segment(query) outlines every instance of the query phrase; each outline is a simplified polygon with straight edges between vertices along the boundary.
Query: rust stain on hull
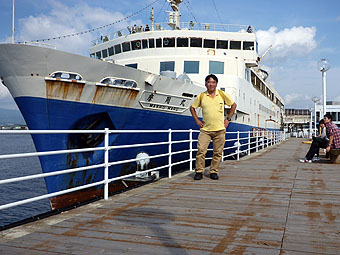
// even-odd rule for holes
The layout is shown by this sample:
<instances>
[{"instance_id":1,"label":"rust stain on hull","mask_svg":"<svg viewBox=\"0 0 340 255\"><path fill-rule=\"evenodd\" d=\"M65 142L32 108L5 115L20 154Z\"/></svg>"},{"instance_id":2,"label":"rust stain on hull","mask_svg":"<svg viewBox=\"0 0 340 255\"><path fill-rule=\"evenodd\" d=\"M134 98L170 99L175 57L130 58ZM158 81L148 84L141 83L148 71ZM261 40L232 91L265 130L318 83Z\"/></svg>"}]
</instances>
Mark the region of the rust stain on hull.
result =
<instances>
[{"instance_id":1,"label":"rust stain on hull","mask_svg":"<svg viewBox=\"0 0 340 255\"><path fill-rule=\"evenodd\" d=\"M90 188L78 191L73 192L55 197L50 198L50 205L52 210L58 209L62 209L68 207L75 206L93 199L103 196L104 192L103 188L98 189L94 187L95 188ZM122 191L127 188L126 187L123 183L119 181L120 182L116 182L109 184L109 193L112 193ZM129 188L136 187L140 182L129 181Z\"/></svg>"},{"instance_id":2,"label":"rust stain on hull","mask_svg":"<svg viewBox=\"0 0 340 255\"><path fill-rule=\"evenodd\" d=\"M85 84L81 83L72 82L54 81L46 81L46 92L47 98L56 99L68 100L79 101Z\"/></svg>"},{"instance_id":3,"label":"rust stain on hull","mask_svg":"<svg viewBox=\"0 0 340 255\"><path fill-rule=\"evenodd\" d=\"M99 86L97 86L95 94L93 98L92 103L107 104L112 104L122 106L132 106L135 101L139 91L134 90L132 89L118 88Z\"/></svg>"}]
</instances>

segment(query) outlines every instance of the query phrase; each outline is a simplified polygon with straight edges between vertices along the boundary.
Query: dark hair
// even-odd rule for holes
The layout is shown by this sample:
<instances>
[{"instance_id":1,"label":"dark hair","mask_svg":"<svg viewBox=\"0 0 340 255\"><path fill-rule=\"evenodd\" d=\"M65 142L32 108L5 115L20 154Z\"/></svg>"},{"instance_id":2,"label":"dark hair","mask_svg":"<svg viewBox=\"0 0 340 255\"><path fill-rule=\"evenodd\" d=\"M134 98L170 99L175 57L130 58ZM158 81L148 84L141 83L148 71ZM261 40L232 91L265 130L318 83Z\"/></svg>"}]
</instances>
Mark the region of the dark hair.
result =
<instances>
[{"instance_id":1,"label":"dark hair","mask_svg":"<svg viewBox=\"0 0 340 255\"><path fill-rule=\"evenodd\" d=\"M218 83L218 79L216 75L212 74L208 74L210 75L206 76L205 81L206 82L211 78L217 82L215 83Z\"/></svg>"},{"instance_id":2,"label":"dark hair","mask_svg":"<svg viewBox=\"0 0 340 255\"><path fill-rule=\"evenodd\" d=\"M319 126L321 124L325 124L323 119L322 118L319 122Z\"/></svg>"},{"instance_id":3,"label":"dark hair","mask_svg":"<svg viewBox=\"0 0 340 255\"><path fill-rule=\"evenodd\" d=\"M332 117L331 114L328 113L323 116L326 117L332 121Z\"/></svg>"}]
</instances>

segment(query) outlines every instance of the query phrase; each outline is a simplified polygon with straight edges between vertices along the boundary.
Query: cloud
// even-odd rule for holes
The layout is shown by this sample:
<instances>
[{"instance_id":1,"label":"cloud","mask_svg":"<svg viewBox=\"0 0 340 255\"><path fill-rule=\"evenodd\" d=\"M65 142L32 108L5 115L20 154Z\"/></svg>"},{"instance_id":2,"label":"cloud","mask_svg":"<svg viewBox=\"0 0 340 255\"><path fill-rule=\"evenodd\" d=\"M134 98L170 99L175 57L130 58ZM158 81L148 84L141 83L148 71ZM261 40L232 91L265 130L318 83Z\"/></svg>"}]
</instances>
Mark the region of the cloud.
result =
<instances>
[{"instance_id":1,"label":"cloud","mask_svg":"<svg viewBox=\"0 0 340 255\"><path fill-rule=\"evenodd\" d=\"M294 94L288 94L284 97L285 103L286 105L293 104L302 100L304 101L307 100L311 100L311 97L310 96L296 93L292 93Z\"/></svg>"},{"instance_id":2,"label":"cloud","mask_svg":"<svg viewBox=\"0 0 340 255\"><path fill-rule=\"evenodd\" d=\"M295 57L300 57L309 54L312 50L316 48L317 44L315 40L316 31L316 27L299 27L286 28L285 30L278 31L276 27L272 27L268 30L261 30L257 31L257 36L259 44L259 54L262 55L269 46L273 45L265 59L269 59L280 61Z\"/></svg>"},{"instance_id":3,"label":"cloud","mask_svg":"<svg viewBox=\"0 0 340 255\"><path fill-rule=\"evenodd\" d=\"M77 33L99 27L122 19L126 16L118 12L111 12L102 8L94 7L90 7L85 3L79 4L76 6L67 6L57 1L50 1L51 5L51 9L49 13L36 16L31 16L19 20L19 27L16 39L18 41L32 41L40 39L46 39ZM100 37L100 35L106 35L124 28L133 22L123 21L98 31L90 33L85 33L80 36L71 36L64 39L56 40L44 41L44 43L48 43L56 46L57 49L84 55L88 55L88 50L93 44L90 42Z\"/></svg>"}]
</instances>

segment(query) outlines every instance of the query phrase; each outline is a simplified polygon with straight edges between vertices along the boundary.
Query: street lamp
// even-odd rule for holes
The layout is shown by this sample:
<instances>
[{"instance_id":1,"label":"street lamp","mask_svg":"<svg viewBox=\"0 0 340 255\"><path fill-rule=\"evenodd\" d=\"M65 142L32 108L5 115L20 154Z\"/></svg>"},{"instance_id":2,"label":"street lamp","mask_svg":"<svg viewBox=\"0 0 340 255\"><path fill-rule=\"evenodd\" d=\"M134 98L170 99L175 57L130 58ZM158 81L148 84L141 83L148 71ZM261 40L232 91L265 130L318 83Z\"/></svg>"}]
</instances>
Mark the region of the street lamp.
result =
<instances>
[{"instance_id":1,"label":"street lamp","mask_svg":"<svg viewBox=\"0 0 340 255\"><path fill-rule=\"evenodd\" d=\"M317 102L321 101L320 100L319 98L315 96L315 97L312 98L312 100L314 103L314 130L315 134L317 134L316 125L317 120L316 119L316 106Z\"/></svg>"},{"instance_id":2,"label":"street lamp","mask_svg":"<svg viewBox=\"0 0 340 255\"><path fill-rule=\"evenodd\" d=\"M310 121L309 134L309 138L312 138L312 110L314 109L310 108L309 111L310 109Z\"/></svg>"},{"instance_id":3,"label":"street lamp","mask_svg":"<svg viewBox=\"0 0 340 255\"><path fill-rule=\"evenodd\" d=\"M321 59L317 64L318 69L322 72L322 76L323 92L323 115L327 114L326 113L326 73L330 68L331 67L329 61L326 59Z\"/></svg>"}]
</instances>

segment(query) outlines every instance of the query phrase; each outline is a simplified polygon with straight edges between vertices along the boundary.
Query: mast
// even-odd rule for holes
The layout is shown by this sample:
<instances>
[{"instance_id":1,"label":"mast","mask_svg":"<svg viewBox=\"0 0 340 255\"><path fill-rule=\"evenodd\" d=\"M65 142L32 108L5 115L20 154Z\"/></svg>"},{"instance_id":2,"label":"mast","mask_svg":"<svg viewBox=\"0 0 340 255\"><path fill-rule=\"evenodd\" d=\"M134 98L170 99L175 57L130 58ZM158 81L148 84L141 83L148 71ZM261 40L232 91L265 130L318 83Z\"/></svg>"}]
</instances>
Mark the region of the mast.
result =
<instances>
[{"instance_id":1,"label":"mast","mask_svg":"<svg viewBox=\"0 0 340 255\"><path fill-rule=\"evenodd\" d=\"M169 13L169 26L170 26L174 29L180 29L180 18L179 5L181 4L183 0L167 0L170 4L173 11Z\"/></svg>"},{"instance_id":2,"label":"mast","mask_svg":"<svg viewBox=\"0 0 340 255\"><path fill-rule=\"evenodd\" d=\"M13 0L13 8L12 8L13 10L12 17L13 15L12 20L12 44L14 44L15 40L15 27L14 23L15 19L14 20L15 12L15 0Z\"/></svg>"}]
</instances>

